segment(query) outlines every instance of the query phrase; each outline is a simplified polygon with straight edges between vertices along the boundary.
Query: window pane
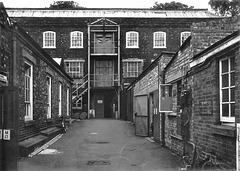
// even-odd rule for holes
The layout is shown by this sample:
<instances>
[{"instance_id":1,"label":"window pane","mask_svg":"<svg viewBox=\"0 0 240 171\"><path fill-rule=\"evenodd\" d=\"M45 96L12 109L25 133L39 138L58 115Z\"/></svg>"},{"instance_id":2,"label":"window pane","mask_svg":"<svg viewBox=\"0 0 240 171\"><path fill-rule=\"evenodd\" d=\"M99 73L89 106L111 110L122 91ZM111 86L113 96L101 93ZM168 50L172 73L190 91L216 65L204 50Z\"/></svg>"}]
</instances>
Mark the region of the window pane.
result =
<instances>
[{"instance_id":1,"label":"window pane","mask_svg":"<svg viewBox=\"0 0 240 171\"><path fill-rule=\"evenodd\" d=\"M235 85L235 72L232 72L230 76L230 81L231 81L230 85L233 86Z\"/></svg>"},{"instance_id":2,"label":"window pane","mask_svg":"<svg viewBox=\"0 0 240 171\"><path fill-rule=\"evenodd\" d=\"M229 83L228 74L224 74L223 76L222 74L222 87L224 88L225 87L229 87Z\"/></svg>"},{"instance_id":3,"label":"window pane","mask_svg":"<svg viewBox=\"0 0 240 171\"><path fill-rule=\"evenodd\" d=\"M231 58L230 61L230 71L234 71L235 69L235 58Z\"/></svg>"},{"instance_id":4,"label":"window pane","mask_svg":"<svg viewBox=\"0 0 240 171\"><path fill-rule=\"evenodd\" d=\"M231 117L234 117L235 115L235 104L231 104Z\"/></svg>"},{"instance_id":5,"label":"window pane","mask_svg":"<svg viewBox=\"0 0 240 171\"><path fill-rule=\"evenodd\" d=\"M229 115L229 104L223 104L222 107L222 116L228 117Z\"/></svg>"},{"instance_id":6,"label":"window pane","mask_svg":"<svg viewBox=\"0 0 240 171\"><path fill-rule=\"evenodd\" d=\"M232 88L230 89L231 93L231 97L230 95L231 102L234 102L235 100L235 88Z\"/></svg>"},{"instance_id":7,"label":"window pane","mask_svg":"<svg viewBox=\"0 0 240 171\"><path fill-rule=\"evenodd\" d=\"M224 89L223 91L222 89L222 102L229 102L229 90L228 89Z\"/></svg>"},{"instance_id":8,"label":"window pane","mask_svg":"<svg viewBox=\"0 0 240 171\"><path fill-rule=\"evenodd\" d=\"M223 60L222 63L222 73L224 73L228 72L229 68L228 70L228 60Z\"/></svg>"}]
</instances>

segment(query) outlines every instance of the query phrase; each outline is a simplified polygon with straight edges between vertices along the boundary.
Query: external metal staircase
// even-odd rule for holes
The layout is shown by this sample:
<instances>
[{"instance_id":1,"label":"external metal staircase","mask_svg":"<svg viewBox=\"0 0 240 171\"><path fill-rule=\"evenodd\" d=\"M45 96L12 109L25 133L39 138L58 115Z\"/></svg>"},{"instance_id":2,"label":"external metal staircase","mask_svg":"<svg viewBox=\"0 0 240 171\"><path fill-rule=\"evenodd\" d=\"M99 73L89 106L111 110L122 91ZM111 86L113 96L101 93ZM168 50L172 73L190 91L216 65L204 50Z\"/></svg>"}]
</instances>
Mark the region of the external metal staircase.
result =
<instances>
[{"instance_id":1,"label":"external metal staircase","mask_svg":"<svg viewBox=\"0 0 240 171\"><path fill-rule=\"evenodd\" d=\"M74 102L76 101L84 95L88 90L87 84L88 82L88 75L85 75L83 78L84 82L77 87L76 88L72 93L72 101Z\"/></svg>"}]
</instances>

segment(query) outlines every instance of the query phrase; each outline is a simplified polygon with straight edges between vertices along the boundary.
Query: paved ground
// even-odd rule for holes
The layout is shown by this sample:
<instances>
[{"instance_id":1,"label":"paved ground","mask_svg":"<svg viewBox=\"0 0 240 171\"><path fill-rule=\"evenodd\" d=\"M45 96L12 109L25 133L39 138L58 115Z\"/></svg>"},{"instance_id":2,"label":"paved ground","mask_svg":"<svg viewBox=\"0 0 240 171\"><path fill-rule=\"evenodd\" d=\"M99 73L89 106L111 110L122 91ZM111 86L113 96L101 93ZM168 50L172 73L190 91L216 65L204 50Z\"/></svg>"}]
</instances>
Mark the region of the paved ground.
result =
<instances>
[{"instance_id":1,"label":"paved ground","mask_svg":"<svg viewBox=\"0 0 240 171\"><path fill-rule=\"evenodd\" d=\"M129 122L118 120L110 120L89 120L77 121L72 124L67 133L66 133L56 142L47 149L36 155L31 158L22 158L19 162L19 171L95 171L167 171L178 170L179 162L177 157L173 155L169 149L165 148L154 142L152 143L148 141L143 137L138 137L134 135L134 126Z\"/></svg>"}]
</instances>

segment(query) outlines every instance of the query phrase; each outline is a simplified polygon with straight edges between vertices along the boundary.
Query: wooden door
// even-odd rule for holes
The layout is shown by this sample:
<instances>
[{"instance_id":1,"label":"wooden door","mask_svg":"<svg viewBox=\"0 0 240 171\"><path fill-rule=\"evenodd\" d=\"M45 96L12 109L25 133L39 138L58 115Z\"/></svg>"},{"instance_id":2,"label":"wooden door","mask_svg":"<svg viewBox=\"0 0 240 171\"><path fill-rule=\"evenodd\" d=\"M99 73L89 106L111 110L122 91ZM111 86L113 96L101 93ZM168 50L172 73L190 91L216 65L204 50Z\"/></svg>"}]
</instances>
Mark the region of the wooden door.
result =
<instances>
[{"instance_id":1,"label":"wooden door","mask_svg":"<svg viewBox=\"0 0 240 171\"><path fill-rule=\"evenodd\" d=\"M95 75L94 82L95 83L94 86L97 87L110 87L114 85L114 62L112 61L95 61L95 72L94 77Z\"/></svg>"},{"instance_id":2,"label":"wooden door","mask_svg":"<svg viewBox=\"0 0 240 171\"><path fill-rule=\"evenodd\" d=\"M143 95L139 96L135 96L135 103L136 101L135 109L136 113L135 120L135 134L139 136L148 136L148 96L146 95Z\"/></svg>"},{"instance_id":3,"label":"wooden door","mask_svg":"<svg viewBox=\"0 0 240 171\"><path fill-rule=\"evenodd\" d=\"M101 118L104 118L104 107L105 101L104 96L98 96L96 99L95 103L96 107L95 118L99 118L97 119Z\"/></svg>"},{"instance_id":4,"label":"wooden door","mask_svg":"<svg viewBox=\"0 0 240 171\"><path fill-rule=\"evenodd\" d=\"M112 33L97 33L95 34L95 38L94 53L97 54L111 54L115 53L114 42L114 34Z\"/></svg>"}]
</instances>

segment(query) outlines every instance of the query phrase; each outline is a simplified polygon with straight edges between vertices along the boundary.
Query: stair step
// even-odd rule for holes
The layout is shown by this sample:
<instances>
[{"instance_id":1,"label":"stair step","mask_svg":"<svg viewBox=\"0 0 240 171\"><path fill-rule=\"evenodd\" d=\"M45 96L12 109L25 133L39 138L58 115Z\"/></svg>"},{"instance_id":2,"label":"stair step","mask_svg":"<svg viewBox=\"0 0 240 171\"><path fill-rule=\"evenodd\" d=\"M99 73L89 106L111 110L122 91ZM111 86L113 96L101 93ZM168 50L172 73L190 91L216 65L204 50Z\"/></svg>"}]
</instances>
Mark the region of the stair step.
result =
<instances>
[{"instance_id":1,"label":"stair step","mask_svg":"<svg viewBox=\"0 0 240 171\"><path fill-rule=\"evenodd\" d=\"M52 128L48 128L46 129L41 131L41 134L50 138L52 138L61 133L62 133L63 129L62 128L54 127L50 127Z\"/></svg>"},{"instance_id":2,"label":"stair step","mask_svg":"<svg viewBox=\"0 0 240 171\"><path fill-rule=\"evenodd\" d=\"M48 141L48 137L43 135L38 135L33 137L32 137L20 142L19 143L19 155L22 157L26 157L31 153L37 148L41 146Z\"/></svg>"}]
</instances>

